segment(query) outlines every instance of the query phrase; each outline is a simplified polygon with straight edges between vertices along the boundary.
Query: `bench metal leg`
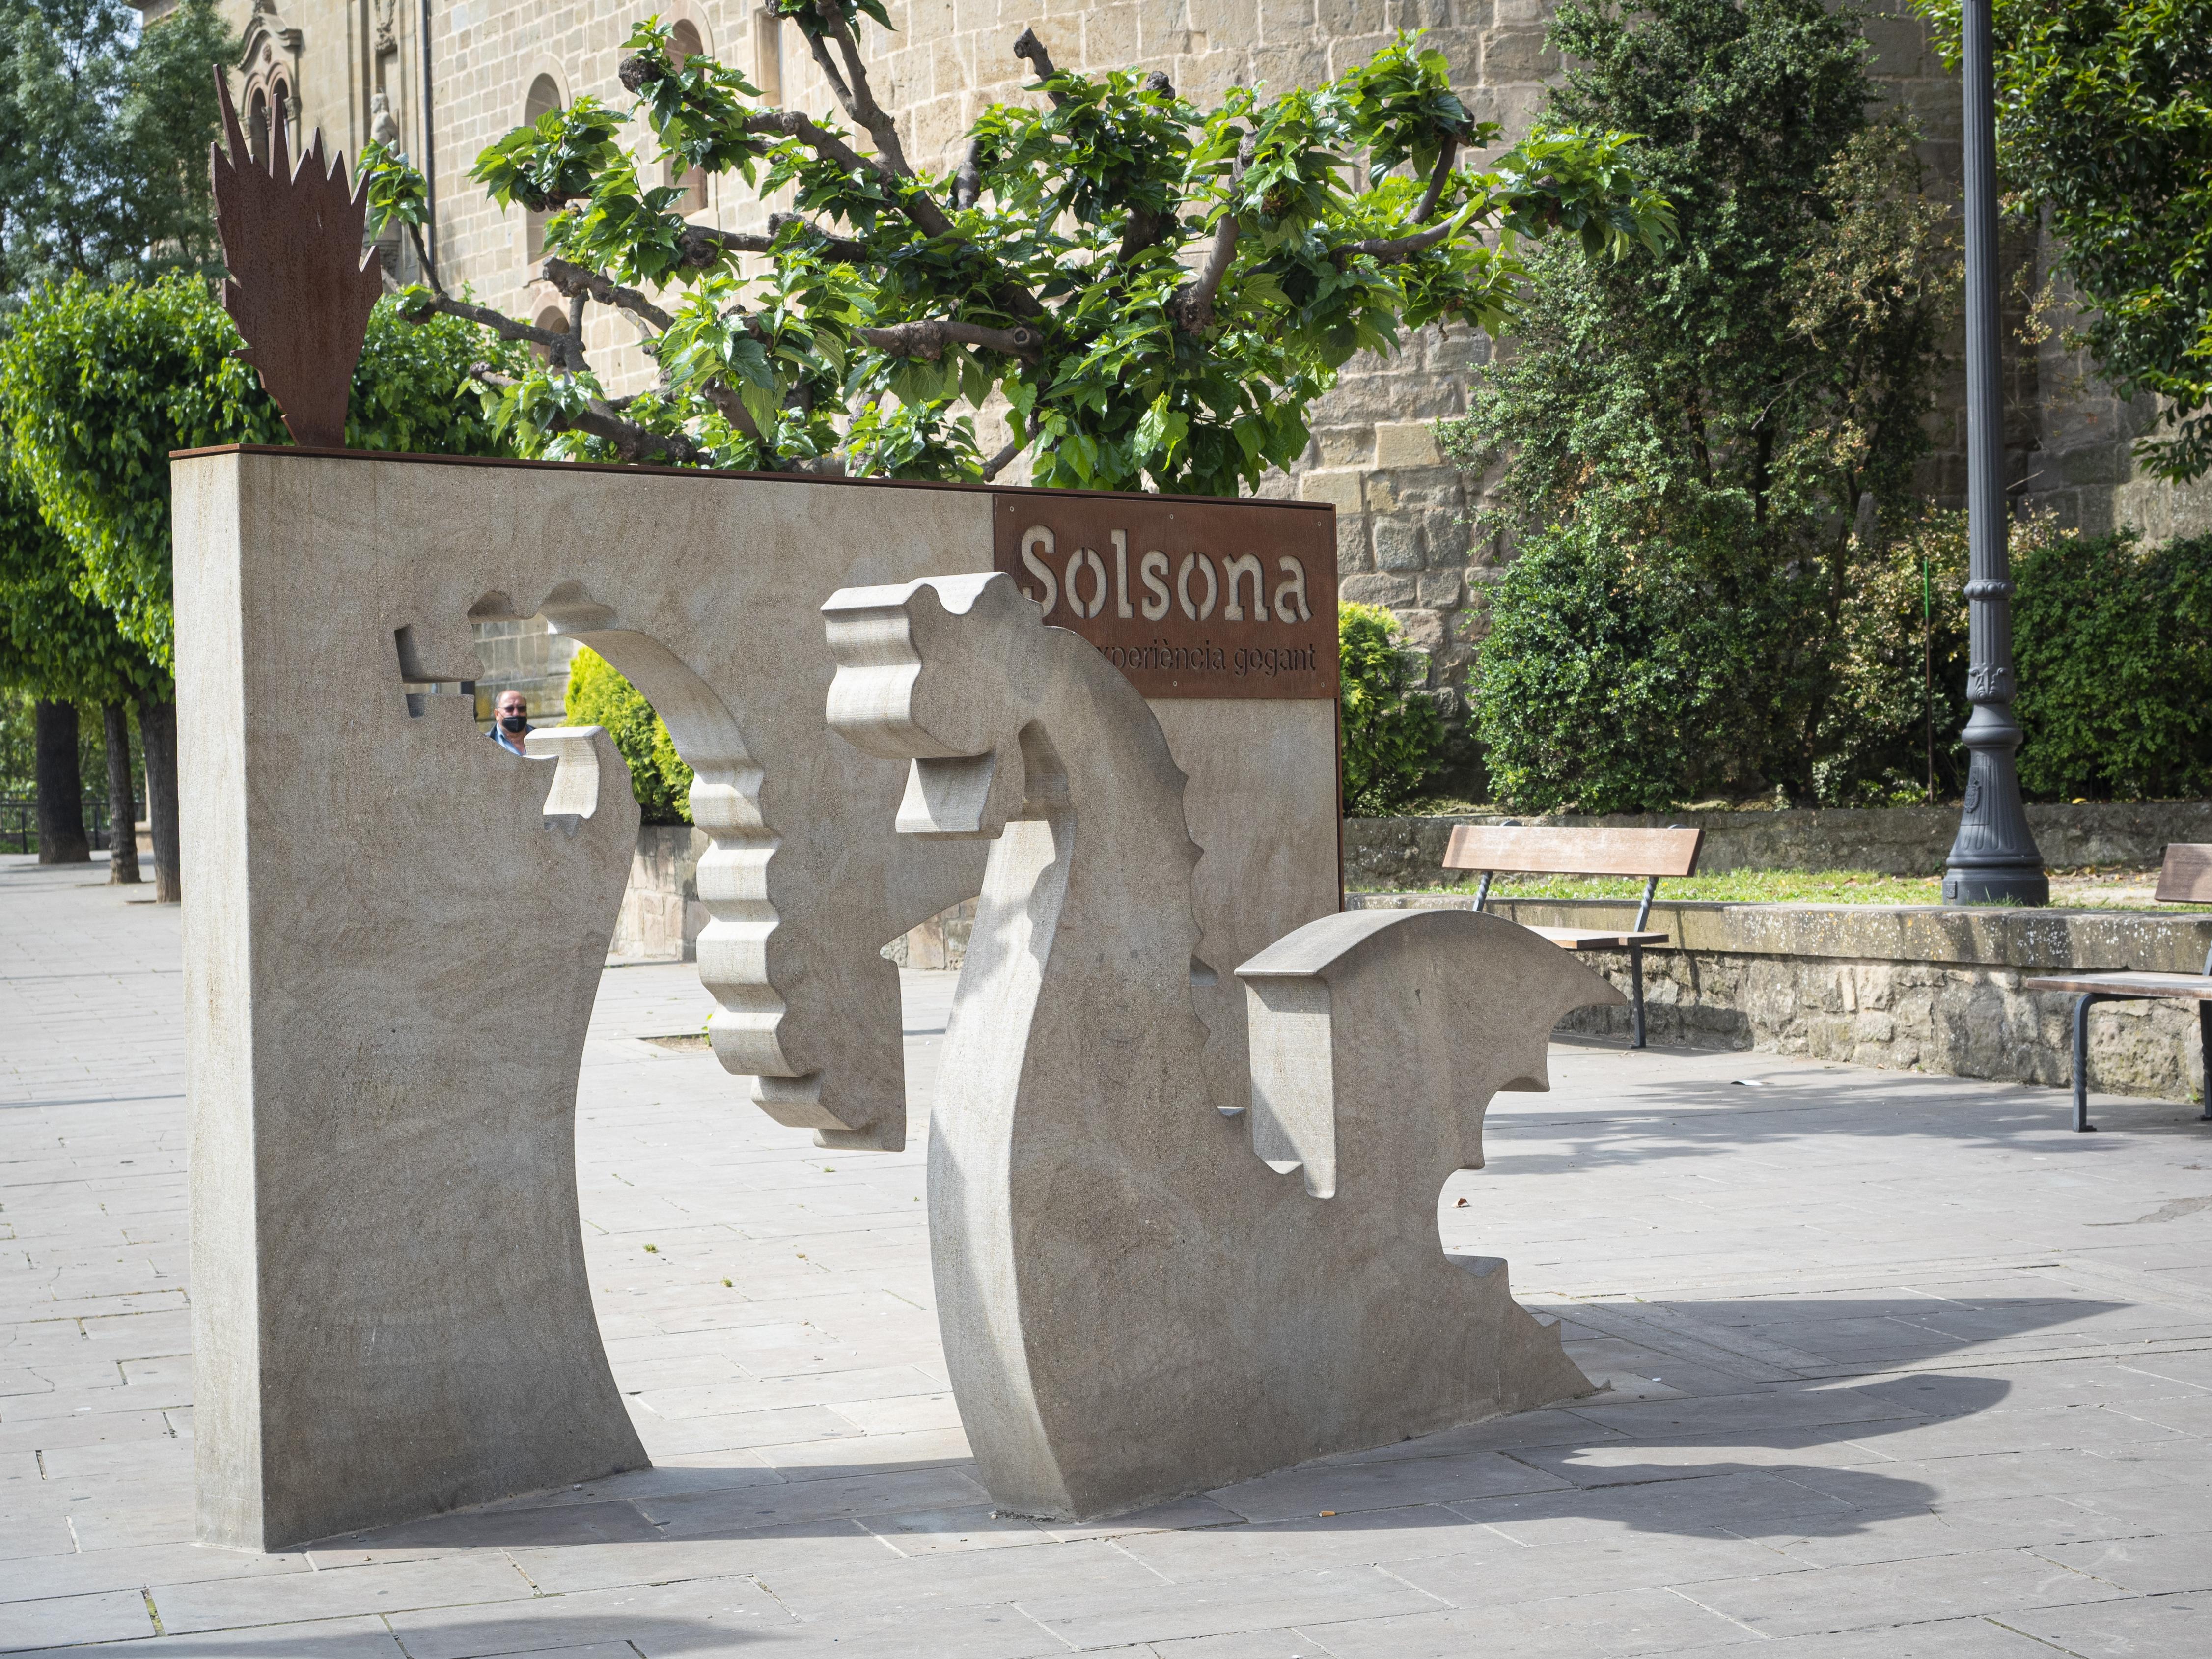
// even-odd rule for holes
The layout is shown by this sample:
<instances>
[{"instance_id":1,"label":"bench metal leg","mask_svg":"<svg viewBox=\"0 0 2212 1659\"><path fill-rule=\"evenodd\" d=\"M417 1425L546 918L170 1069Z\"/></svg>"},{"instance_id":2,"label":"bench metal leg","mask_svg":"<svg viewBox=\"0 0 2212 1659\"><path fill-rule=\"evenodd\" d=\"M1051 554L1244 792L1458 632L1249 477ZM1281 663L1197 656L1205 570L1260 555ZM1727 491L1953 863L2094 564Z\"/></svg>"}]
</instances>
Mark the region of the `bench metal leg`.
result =
<instances>
[{"instance_id":1,"label":"bench metal leg","mask_svg":"<svg viewBox=\"0 0 2212 1659\"><path fill-rule=\"evenodd\" d=\"M2203 1091L2203 1109L2199 1121L2212 1121L2212 1000L2198 1002Z\"/></svg>"},{"instance_id":2,"label":"bench metal leg","mask_svg":"<svg viewBox=\"0 0 2212 1659\"><path fill-rule=\"evenodd\" d=\"M2075 1128L2076 1132L2094 1132L2095 1127L2087 1121L2088 1056L2087 1052L2088 1012L2093 1005L2106 999L2094 993L2085 993L2077 999L2073 1015L2072 1054Z\"/></svg>"},{"instance_id":3,"label":"bench metal leg","mask_svg":"<svg viewBox=\"0 0 2212 1659\"><path fill-rule=\"evenodd\" d=\"M1632 971L1634 1035L1632 1048L1643 1050L1647 1045L1647 1022L1643 975L1643 951L1641 945L1632 945L1628 948ZM2208 1025L2208 1030L2212 1030L2212 1025Z\"/></svg>"}]
</instances>

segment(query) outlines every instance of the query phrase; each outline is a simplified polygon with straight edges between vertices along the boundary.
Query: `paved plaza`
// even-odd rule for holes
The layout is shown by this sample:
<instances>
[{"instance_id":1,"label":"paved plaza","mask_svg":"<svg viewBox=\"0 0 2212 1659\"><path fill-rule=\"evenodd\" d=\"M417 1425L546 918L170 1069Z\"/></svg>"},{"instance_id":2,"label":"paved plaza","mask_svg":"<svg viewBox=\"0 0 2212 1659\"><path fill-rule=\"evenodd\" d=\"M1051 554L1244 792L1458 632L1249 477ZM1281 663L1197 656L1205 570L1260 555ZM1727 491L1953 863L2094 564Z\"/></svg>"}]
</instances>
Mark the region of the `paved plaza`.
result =
<instances>
[{"instance_id":1,"label":"paved plaza","mask_svg":"<svg viewBox=\"0 0 2212 1659\"><path fill-rule=\"evenodd\" d=\"M2212 1131L2182 1104L2097 1097L2098 1135L2071 1134L2064 1093L1747 1055L1556 1044L1551 1094L1500 1096L1489 1116L1489 1168L1453 1176L1439 1200L1443 1243L1508 1258L1521 1300L1568 1323L1570 1352L1605 1392L1548 1410L1307 1466L1102 1525L1060 1528L995 1515L969 1461L941 1363L922 1207L924 1123L904 1154L826 1153L760 1114L708 1054L647 1040L698 1030L711 1003L681 965L610 970L585 1052L578 1117L582 1216L602 1331L653 1469L269 1557L201 1548L193 1535L179 915L102 884L104 866L46 869L7 856L0 878L0 1651L124 1644L154 1654L317 1659L828 1655L1013 1659L1078 1651L1172 1659L1527 1659L1754 1651L1779 1659L2212 1655ZM908 1062L917 1104L927 1100L952 976L907 975Z\"/></svg>"}]
</instances>

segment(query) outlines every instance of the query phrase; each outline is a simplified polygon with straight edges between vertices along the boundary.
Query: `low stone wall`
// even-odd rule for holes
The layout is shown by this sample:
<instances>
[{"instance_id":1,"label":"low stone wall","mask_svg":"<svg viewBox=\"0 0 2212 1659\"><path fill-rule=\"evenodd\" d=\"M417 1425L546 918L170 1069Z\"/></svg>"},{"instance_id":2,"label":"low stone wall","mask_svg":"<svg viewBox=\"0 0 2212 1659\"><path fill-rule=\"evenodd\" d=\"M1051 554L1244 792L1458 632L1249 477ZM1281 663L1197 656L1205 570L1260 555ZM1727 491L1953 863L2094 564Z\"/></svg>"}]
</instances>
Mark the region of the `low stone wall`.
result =
<instances>
[{"instance_id":1,"label":"low stone wall","mask_svg":"<svg viewBox=\"0 0 2212 1659\"><path fill-rule=\"evenodd\" d=\"M1698 869L1708 874L1739 870L1861 870L1891 875L1939 875L1960 823L1956 807L1689 812L1652 815L1426 817L1346 820L1344 826L1345 883L1350 890L1394 890L1461 882L1462 874L1444 871L1441 863L1452 827L1461 823L1644 827L1677 824L1705 830ZM2152 866L2170 842L2212 842L2212 800L2135 803L2027 805L2028 820L2047 866L2062 870L2091 866Z\"/></svg>"},{"instance_id":2,"label":"low stone wall","mask_svg":"<svg viewBox=\"0 0 2212 1659\"><path fill-rule=\"evenodd\" d=\"M697 939L708 917L696 890L696 866L712 838L692 825L641 825L629 880L610 950L609 960L627 962L696 960Z\"/></svg>"},{"instance_id":3,"label":"low stone wall","mask_svg":"<svg viewBox=\"0 0 2212 1659\"><path fill-rule=\"evenodd\" d=\"M1672 935L1673 947L1647 949L1644 959L1649 1038L1655 1043L1735 1048L2011 1082L2070 1087L2070 994L2023 992L2023 980L2063 969L2198 972L2212 944L2212 915L1660 902L1649 924ZM2100 1005L2092 1017L2091 1079L2096 1091L2179 1101L2200 1099L2203 1077L2195 1005L2166 1001ZM1633 903L1594 901L1500 901L1490 908L1525 925L1625 929L1633 923ZM1348 899L1351 908L1464 907L1470 900L1449 894L1361 894ZM1560 1029L1626 1036L1631 1023L1627 1009L1583 1010ZM1626 953L1590 952L1582 959L1628 993Z\"/></svg>"},{"instance_id":4,"label":"low stone wall","mask_svg":"<svg viewBox=\"0 0 2212 1659\"><path fill-rule=\"evenodd\" d=\"M884 948L883 954L903 968L958 970L963 965L975 915L976 900L966 900L915 927Z\"/></svg>"}]
</instances>

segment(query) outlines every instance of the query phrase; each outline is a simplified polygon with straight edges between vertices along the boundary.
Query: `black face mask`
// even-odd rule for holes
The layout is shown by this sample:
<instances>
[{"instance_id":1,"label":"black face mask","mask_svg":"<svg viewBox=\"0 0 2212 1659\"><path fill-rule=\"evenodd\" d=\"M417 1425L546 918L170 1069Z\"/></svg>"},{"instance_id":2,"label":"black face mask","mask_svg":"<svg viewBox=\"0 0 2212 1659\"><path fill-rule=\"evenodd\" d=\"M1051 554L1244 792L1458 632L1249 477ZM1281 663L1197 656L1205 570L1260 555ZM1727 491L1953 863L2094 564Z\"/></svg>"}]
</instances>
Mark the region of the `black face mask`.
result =
<instances>
[{"instance_id":1,"label":"black face mask","mask_svg":"<svg viewBox=\"0 0 2212 1659\"><path fill-rule=\"evenodd\" d=\"M509 733L520 733L527 729L526 715L520 714L514 714L501 716L500 725Z\"/></svg>"}]
</instances>

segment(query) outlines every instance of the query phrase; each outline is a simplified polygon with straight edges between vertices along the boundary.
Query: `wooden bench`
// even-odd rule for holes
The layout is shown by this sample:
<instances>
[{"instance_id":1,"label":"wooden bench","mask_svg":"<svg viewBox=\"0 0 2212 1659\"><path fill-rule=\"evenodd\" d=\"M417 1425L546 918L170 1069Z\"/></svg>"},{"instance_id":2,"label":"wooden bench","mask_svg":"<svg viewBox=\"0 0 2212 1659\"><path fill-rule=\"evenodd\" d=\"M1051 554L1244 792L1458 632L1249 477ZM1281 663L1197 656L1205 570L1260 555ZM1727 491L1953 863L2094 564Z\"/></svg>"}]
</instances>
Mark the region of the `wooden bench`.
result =
<instances>
[{"instance_id":1,"label":"wooden bench","mask_svg":"<svg viewBox=\"0 0 2212 1659\"><path fill-rule=\"evenodd\" d=\"M2026 980L2023 989L2078 994L2071 1023L2075 1129L2081 1133L2095 1129L2087 1119L2087 1022L2090 1007L2101 1001L2173 999L2197 1003L2204 1073L2204 1109L2200 1121L2212 1121L2212 951L2209 952L2200 974L2118 971L2061 975ZM2160 902L2212 902L2212 844L2177 843L2167 846L2154 898Z\"/></svg>"},{"instance_id":2,"label":"wooden bench","mask_svg":"<svg viewBox=\"0 0 2212 1659\"><path fill-rule=\"evenodd\" d=\"M1483 909L1495 873L1641 876L1647 881L1632 927L1626 932L1535 927L1529 930L1569 951L1627 950L1631 964L1635 1049L1648 1046L1641 959L1644 946L1670 942L1665 931L1645 931L1660 878L1692 875L1702 840L1701 829L1635 829L1522 826L1455 826L1443 860L1443 868L1482 872L1474 908Z\"/></svg>"}]
</instances>

